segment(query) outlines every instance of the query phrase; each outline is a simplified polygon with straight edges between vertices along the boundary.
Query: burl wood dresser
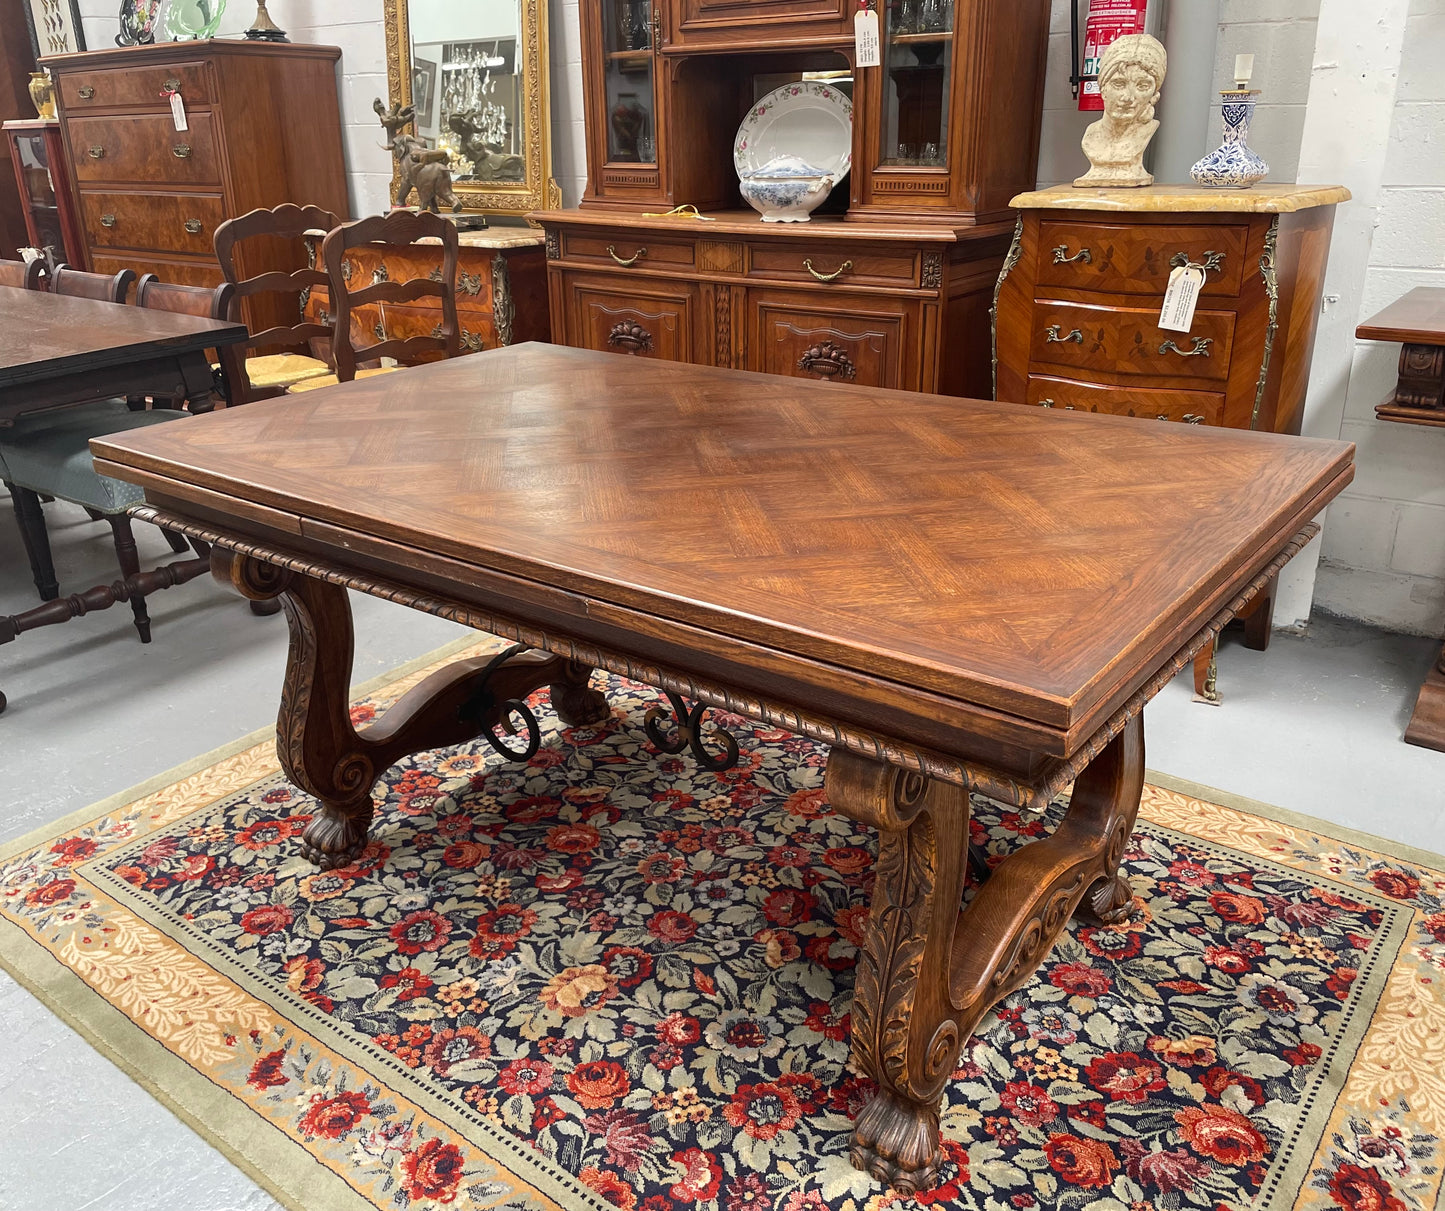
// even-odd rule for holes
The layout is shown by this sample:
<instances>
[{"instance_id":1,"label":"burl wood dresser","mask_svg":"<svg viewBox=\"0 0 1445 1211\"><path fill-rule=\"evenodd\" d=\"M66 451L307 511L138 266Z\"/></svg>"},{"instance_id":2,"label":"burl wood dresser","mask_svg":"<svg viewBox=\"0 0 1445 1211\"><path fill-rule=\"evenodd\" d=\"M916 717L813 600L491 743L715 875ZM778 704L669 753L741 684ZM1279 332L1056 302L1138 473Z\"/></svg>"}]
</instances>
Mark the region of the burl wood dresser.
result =
<instances>
[{"instance_id":1,"label":"burl wood dresser","mask_svg":"<svg viewBox=\"0 0 1445 1211\"><path fill-rule=\"evenodd\" d=\"M174 283L211 286L223 280L211 245L215 227L228 218L288 201L321 206L344 218L349 217L336 80L339 48L212 39L47 57L40 62L53 73L65 147L78 189L89 270L106 274L129 268ZM263 252L247 250L246 276L273 267L259 262ZM179 129L170 96L180 96L186 129Z\"/></svg>"},{"instance_id":2,"label":"burl wood dresser","mask_svg":"<svg viewBox=\"0 0 1445 1211\"><path fill-rule=\"evenodd\" d=\"M995 296L995 396L998 400L1058 409L1112 413L1159 421L1299 434L1335 207L1351 195L1340 186L1262 185L1245 190L1206 190L1193 186L1093 189L1062 186L1013 198L1021 213ZM1170 271L1187 263L1201 267L1205 277L1188 333L1158 327ZM1245 628L1248 647L1263 648L1268 642L1274 595L1273 583L1260 594ZM1215 702L1211 665L1203 658L1196 668L1196 691Z\"/></svg>"}]
</instances>

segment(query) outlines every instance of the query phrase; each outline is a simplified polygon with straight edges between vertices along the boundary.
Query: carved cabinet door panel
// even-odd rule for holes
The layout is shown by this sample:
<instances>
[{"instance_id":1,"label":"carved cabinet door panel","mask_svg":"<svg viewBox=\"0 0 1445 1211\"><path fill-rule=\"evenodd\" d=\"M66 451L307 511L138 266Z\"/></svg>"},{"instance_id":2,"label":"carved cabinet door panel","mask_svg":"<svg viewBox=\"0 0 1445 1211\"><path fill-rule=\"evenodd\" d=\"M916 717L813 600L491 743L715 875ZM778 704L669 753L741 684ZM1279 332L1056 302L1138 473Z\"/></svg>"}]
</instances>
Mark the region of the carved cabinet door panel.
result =
<instances>
[{"instance_id":1,"label":"carved cabinet door panel","mask_svg":"<svg viewBox=\"0 0 1445 1211\"><path fill-rule=\"evenodd\" d=\"M616 275L594 274L567 274L564 278L563 294L567 310L565 343L577 347L620 354L685 362L699 361L695 333L698 311L698 289L691 283L636 279L619 280Z\"/></svg>"},{"instance_id":2,"label":"carved cabinet door panel","mask_svg":"<svg viewBox=\"0 0 1445 1211\"><path fill-rule=\"evenodd\" d=\"M747 363L749 369L770 373L887 388L917 389L918 369L916 305L910 301L873 296L805 291L749 290L747 311L752 317Z\"/></svg>"}]
</instances>

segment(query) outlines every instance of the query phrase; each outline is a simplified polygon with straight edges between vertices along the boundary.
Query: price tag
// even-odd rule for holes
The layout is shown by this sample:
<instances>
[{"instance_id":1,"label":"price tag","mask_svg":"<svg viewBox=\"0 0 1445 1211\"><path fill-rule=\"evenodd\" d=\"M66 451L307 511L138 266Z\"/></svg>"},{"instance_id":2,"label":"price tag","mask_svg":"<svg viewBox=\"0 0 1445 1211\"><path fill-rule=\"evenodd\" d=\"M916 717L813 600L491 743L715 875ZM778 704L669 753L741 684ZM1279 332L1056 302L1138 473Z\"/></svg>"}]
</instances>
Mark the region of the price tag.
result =
<instances>
[{"instance_id":1,"label":"price tag","mask_svg":"<svg viewBox=\"0 0 1445 1211\"><path fill-rule=\"evenodd\" d=\"M183 99L179 92L169 92L169 99L174 125L176 131L188 131L188 123Z\"/></svg>"},{"instance_id":2,"label":"price tag","mask_svg":"<svg viewBox=\"0 0 1445 1211\"><path fill-rule=\"evenodd\" d=\"M1187 333L1191 330L1198 298L1205 279L1205 272L1202 267L1191 263L1171 270L1158 323L1160 329Z\"/></svg>"},{"instance_id":3,"label":"price tag","mask_svg":"<svg viewBox=\"0 0 1445 1211\"><path fill-rule=\"evenodd\" d=\"M855 50L857 67L875 67L881 65L879 17L877 11L861 7L855 14Z\"/></svg>"}]
</instances>

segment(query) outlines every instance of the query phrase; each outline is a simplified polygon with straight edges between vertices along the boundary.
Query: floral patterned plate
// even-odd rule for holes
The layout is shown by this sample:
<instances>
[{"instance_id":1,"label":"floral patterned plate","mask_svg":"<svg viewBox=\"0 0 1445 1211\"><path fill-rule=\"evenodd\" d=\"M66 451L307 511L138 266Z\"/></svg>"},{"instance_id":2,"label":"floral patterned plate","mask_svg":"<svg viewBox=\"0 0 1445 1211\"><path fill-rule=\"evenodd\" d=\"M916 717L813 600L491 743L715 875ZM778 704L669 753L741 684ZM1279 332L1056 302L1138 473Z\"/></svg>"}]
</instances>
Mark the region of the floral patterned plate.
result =
<instances>
[{"instance_id":1,"label":"floral patterned plate","mask_svg":"<svg viewBox=\"0 0 1445 1211\"><path fill-rule=\"evenodd\" d=\"M837 182L851 167L852 133L852 105L850 99L832 82L804 81L787 84L762 97L744 118L735 137L734 164L740 178L756 175L765 165L781 156L796 157Z\"/></svg>"}]
</instances>

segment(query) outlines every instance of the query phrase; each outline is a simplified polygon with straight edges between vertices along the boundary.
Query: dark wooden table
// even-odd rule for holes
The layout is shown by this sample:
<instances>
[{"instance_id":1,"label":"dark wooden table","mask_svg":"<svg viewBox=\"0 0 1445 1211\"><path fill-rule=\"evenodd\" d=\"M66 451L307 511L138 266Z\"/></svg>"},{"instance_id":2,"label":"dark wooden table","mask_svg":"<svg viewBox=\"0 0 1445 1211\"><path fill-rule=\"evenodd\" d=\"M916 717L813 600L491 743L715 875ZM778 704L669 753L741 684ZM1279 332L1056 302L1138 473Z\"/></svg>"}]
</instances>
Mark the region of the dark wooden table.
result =
<instances>
[{"instance_id":1,"label":"dark wooden table","mask_svg":"<svg viewBox=\"0 0 1445 1211\"><path fill-rule=\"evenodd\" d=\"M832 808L881 830L874 899L853 1007L855 1061L880 1087L855 1124L853 1162L905 1192L936 1180L939 1096L966 1039L989 1007L1028 978L1076 909L1108 922L1123 918L1133 901L1118 866L1138 808L1144 773L1142 708L1316 531L1309 520L1352 479L1351 445L833 385L527 344L94 443L102 470L145 486L153 518L212 543L214 573L253 599L283 595L293 635L277 743L288 776L321 802L303 845L323 866L345 863L365 841L377 773L407 753L494 734L509 703L546 684L561 719L577 725L605 717L606 705L587 679L598 666L660 687L674 699L679 734L652 733L713 767L727 762L729 739L701 728L705 707L720 707L830 743L826 788ZM461 621L531 648L502 662L463 661L430 677L371 726L354 731L347 713L352 650L348 587ZM961 914L971 790L1037 809L1072 781L1071 807L1057 830L1000 863Z\"/></svg>"},{"instance_id":2,"label":"dark wooden table","mask_svg":"<svg viewBox=\"0 0 1445 1211\"><path fill-rule=\"evenodd\" d=\"M1402 343L1396 388L1375 410L1381 420L1445 428L1445 288L1417 287L1357 328L1357 338ZM1445 645L1422 686L1403 738L1409 743L1445 752Z\"/></svg>"},{"instance_id":3,"label":"dark wooden table","mask_svg":"<svg viewBox=\"0 0 1445 1211\"><path fill-rule=\"evenodd\" d=\"M211 364L206 349L245 341L248 333L244 325L93 300L0 286L0 428L11 426L18 416L120 396L186 400L194 413L213 409ZM192 579L198 570L180 562L50 601L16 616L0 617L0 645L28 630L58 623ZM6 696L0 692L0 712L6 708Z\"/></svg>"},{"instance_id":4,"label":"dark wooden table","mask_svg":"<svg viewBox=\"0 0 1445 1211\"><path fill-rule=\"evenodd\" d=\"M87 401L121 396L189 399L192 412L205 412L213 408L211 367L205 350L246 340L245 325L0 286L0 425L10 425L18 415Z\"/></svg>"}]
</instances>

